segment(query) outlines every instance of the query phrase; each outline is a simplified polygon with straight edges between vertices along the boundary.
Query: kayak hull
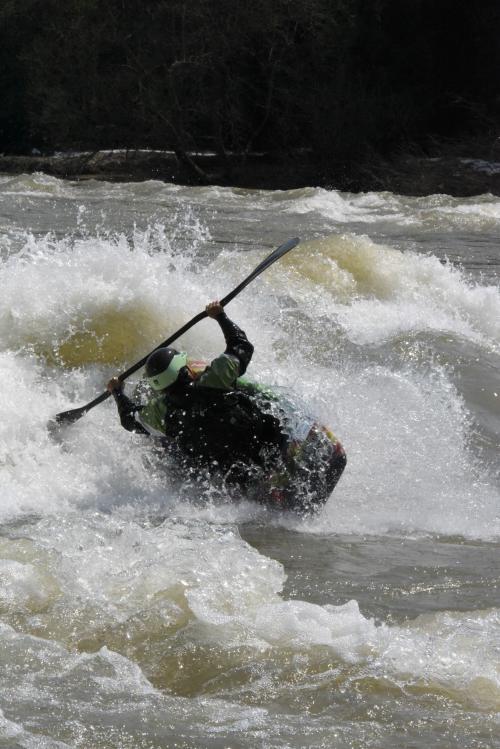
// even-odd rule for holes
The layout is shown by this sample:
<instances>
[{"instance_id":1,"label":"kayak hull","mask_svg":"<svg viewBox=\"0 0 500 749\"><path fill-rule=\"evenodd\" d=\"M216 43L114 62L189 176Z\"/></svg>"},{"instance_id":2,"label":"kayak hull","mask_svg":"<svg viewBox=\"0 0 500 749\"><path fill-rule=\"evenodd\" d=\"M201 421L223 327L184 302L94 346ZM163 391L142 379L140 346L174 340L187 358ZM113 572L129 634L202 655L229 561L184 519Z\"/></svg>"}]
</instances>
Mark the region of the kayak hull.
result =
<instances>
[{"instance_id":1,"label":"kayak hull","mask_svg":"<svg viewBox=\"0 0 500 749\"><path fill-rule=\"evenodd\" d=\"M346 467L347 459L344 448L329 429L315 423L304 440L290 444L284 462L284 470L271 475L263 487L261 499L268 506L301 514L310 514L318 511L328 500Z\"/></svg>"}]
</instances>

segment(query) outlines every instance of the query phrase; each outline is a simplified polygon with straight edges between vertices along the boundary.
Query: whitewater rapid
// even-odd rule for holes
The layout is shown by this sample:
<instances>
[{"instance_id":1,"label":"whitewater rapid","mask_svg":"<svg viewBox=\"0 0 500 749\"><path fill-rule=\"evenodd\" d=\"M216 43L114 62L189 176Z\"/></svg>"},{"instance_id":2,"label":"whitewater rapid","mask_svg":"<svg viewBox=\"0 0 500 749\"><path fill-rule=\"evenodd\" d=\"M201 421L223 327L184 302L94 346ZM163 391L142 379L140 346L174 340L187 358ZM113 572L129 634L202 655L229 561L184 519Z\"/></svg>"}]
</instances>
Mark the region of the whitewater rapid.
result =
<instances>
[{"instance_id":1,"label":"whitewater rapid","mask_svg":"<svg viewBox=\"0 0 500 749\"><path fill-rule=\"evenodd\" d=\"M486 747L498 745L500 605L493 588L500 571L494 560L500 533L500 383L500 295L496 244L500 230L500 202L493 196L405 198L387 193L352 195L310 188L286 193L142 184L71 183L37 175L0 179L0 366L2 419L0 423L0 661L3 665L0 735L6 746L113 747L221 746L318 747L335 738L337 746L429 745L447 715L458 727L446 733L450 746L471 739ZM310 414L332 428L346 448L349 465L324 511L309 520L275 514L248 501L234 505L209 486L188 497L152 455L146 438L123 431L111 401L98 406L54 441L45 427L55 413L85 404L101 392L110 376L124 370L214 299L227 295L281 240L301 235L301 244L232 301L227 310L256 346L248 376L295 398ZM203 320L178 342L195 358L209 359L221 351L221 333L213 321ZM403 615L390 605L396 595L415 602ZM308 547L307 566L292 549ZM485 567L472 552L480 547Z\"/></svg>"},{"instance_id":2,"label":"whitewater rapid","mask_svg":"<svg viewBox=\"0 0 500 749\"><path fill-rule=\"evenodd\" d=\"M500 295L495 287L475 284L460 270L435 258L382 246L362 235L341 234L308 240L231 305L231 314L257 345L251 373L258 381L292 391L314 415L332 427L349 450L349 469L330 504L313 527L322 532L384 532L401 529L492 538L498 535L497 491L469 440L472 417L446 370L453 362L439 362L428 340L443 338L442 358L448 342L464 341L472 352L479 348L497 357L500 320ZM9 255L2 267L3 294L0 304L1 366L5 417L2 426L3 459L9 488L2 512L74 506L94 500L101 508L106 494L144 503L144 492L157 498L157 486L142 458L144 440L137 438L137 451L130 454L131 436L120 429L110 403L92 412L64 436L64 449L52 442L45 428L53 413L86 403L103 390L109 375L125 369L204 306L206 299L222 297L263 258L259 251L226 250L198 264L195 252L178 252L167 242L161 247L164 230L156 229L122 235L76 238L28 237L20 251ZM197 358L211 359L221 346L219 329L205 320L184 336L179 345ZM26 483L36 480L37 493L26 492ZM129 454L124 467L121 452Z\"/></svg>"}]
</instances>

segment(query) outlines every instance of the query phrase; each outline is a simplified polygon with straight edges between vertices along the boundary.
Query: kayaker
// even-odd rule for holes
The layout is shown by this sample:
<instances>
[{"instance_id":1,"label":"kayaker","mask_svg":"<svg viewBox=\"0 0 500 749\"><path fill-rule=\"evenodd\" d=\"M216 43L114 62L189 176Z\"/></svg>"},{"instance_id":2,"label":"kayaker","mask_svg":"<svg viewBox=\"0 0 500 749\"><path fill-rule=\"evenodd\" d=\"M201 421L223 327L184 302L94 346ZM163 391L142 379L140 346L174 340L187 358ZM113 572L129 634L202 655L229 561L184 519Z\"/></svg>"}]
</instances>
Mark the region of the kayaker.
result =
<instances>
[{"instance_id":1,"label":"kayaker","mask_svg":"<svg viewBox=\"0 0 500 749\"><path fill-rule=\"evenodd\" d=\"M324 503L333 489L345 466L345 454L339 442L326 428L310 422L302 439L293 434L279 400L242 379L255 350L243 331L228 318L219 302L215 301L206 306L207 315L217 321L225 337L226 350L208 365L188 359L186 353L170 348L160 348L151 354L145 365L145 378L155 394L145 405L137 404L124 394L122 381L112 377L107 386L116 401L122 426L128 430L158 437L182 467L192 473L217 475L223 478L227 486L251 492L260 499L281 507L303 510Z\"/></svg>"}]
</instances>

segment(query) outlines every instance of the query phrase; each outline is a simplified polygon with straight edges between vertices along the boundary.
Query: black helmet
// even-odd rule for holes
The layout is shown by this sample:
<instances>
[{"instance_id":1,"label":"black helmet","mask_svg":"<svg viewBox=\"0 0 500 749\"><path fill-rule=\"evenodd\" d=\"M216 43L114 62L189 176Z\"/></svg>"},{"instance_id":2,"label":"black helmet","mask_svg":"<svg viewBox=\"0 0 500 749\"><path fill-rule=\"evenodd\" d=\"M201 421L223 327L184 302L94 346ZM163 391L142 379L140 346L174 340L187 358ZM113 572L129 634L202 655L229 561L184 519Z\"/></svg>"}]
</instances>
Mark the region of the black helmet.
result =
<instances>
[{"instance_id":1,"label":"black helmet","mask_svg":"<svg viewBox=\"0 0 500 749\"><path fill-rule=\"evenodd\" d=\"M145 367L145 374L149 383L154 390L162 390L173 384L176 380L181 369L187 365L187 356L185 352L179 352L175 349L171 348L159 348L148 357Z\"/></svg>"}]
</instances>

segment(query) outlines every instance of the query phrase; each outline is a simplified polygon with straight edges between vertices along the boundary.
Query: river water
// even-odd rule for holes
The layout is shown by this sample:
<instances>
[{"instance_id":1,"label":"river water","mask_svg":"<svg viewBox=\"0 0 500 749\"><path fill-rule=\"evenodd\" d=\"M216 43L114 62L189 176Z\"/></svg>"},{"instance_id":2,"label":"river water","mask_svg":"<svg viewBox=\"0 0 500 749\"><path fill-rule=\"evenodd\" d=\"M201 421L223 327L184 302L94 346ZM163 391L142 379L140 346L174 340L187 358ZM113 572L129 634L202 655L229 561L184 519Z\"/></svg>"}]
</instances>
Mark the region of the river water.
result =
<instances>
[{"instance_id":1,"label":"river water","mask_svg":"<svg viewBox=\"0 0 500 749\"><path fill-rule=\"evenodd\" d=\"M500 748L500 199L489 195L461 199L438 195L415 199L386 193L348 194L311 188L286 192L181 187L155 182L130 184L72 183L37 175L0 178L0 402L0 747L110 749L221 748ZM224 296L277 245L295 235L302 243L244 290L227 309L256 345L249 376L292 395L340 437L348 454L348 467L326 507L313 519L280 516L247 501L235 506L208 486L187 496L151 454L146 439L123 431L109 400L51 441L45 425L55 413L85 404L99 394L110 376L127 368L214 299ZM217 325L205 319L178 343L194 356L206 359L220 352L223 341Z\"/></svg>"}]
</instances>

